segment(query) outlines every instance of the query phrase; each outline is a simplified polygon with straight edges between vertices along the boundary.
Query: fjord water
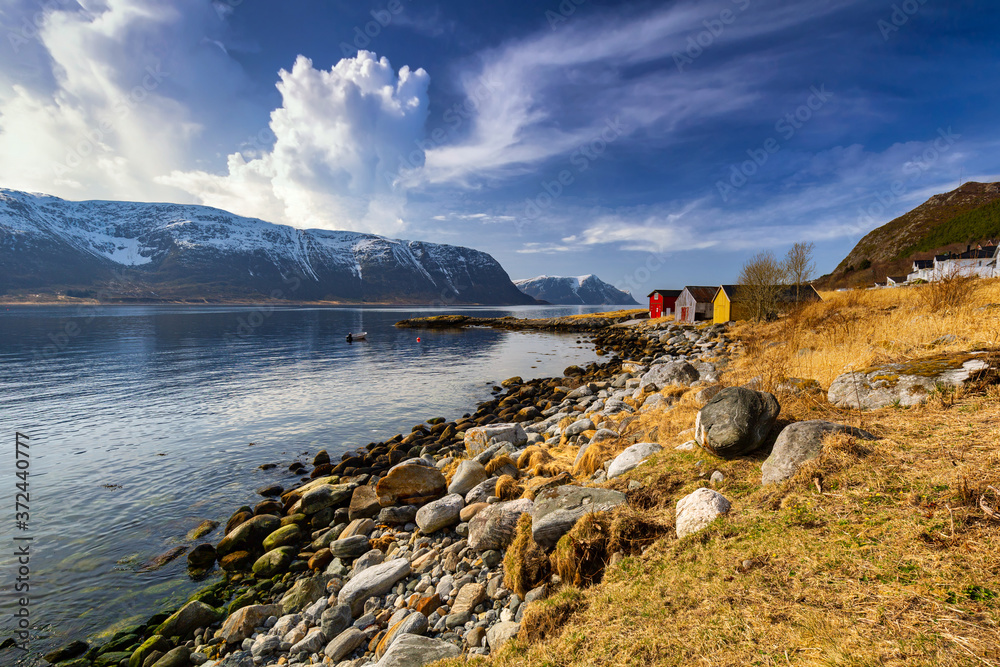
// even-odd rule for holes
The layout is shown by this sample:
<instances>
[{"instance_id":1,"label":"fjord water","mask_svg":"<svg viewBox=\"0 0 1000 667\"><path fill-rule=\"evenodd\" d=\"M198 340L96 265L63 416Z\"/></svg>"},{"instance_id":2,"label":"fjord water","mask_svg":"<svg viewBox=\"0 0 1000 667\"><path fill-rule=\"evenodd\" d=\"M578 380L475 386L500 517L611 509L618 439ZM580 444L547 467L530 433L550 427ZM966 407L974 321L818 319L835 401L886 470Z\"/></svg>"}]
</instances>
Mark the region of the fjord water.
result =
<instances>
[{"instance_id":1,"label":"fjord water","mask_svg":"<svg viewBox=\"0 0 1000 667\"><path fill-rule=\"evenodd\" d=\"M432 309L366 308L163 306L103 306L83 311L75 307L12 306L0 308L0 429L4 443L0 479L7 515L0 518L0 546L10 555L14 536L32 536L30 569L31 657L9 650L0 651L0 662L28 664L42 653L75 638L97 639L180 603L202 585L187 578L184 556L155 571L140 571L144 562L175 547L194 545L184 535L206 518L224 522L239 505L258 503L257 488L274 483L289 487L298 479L286 470L293 460L308 462L323 447L337 460L342 453L410 429L432 416L459 417L490 396L493 385L508 376L539 377L558 375L567 366L596 360L592 347L575 336L473 329L458 332L402 330L392 325L403 318L436 314ZM30 437L30 520L27 532L14 526L15 431ZM509 315L540 317L606 310L610 307L522 307L506 309L448 309L482 316ZM5 556L0 586L11 601L16 564ZM0 640L12 636L15 620L6 612L0 620ZM346 344L346 333L368 331L367 340ZM218 542L222 527L202 541ZM271 471L258 468L265 463L279 464Z\"/></svg>"}]
</instances>

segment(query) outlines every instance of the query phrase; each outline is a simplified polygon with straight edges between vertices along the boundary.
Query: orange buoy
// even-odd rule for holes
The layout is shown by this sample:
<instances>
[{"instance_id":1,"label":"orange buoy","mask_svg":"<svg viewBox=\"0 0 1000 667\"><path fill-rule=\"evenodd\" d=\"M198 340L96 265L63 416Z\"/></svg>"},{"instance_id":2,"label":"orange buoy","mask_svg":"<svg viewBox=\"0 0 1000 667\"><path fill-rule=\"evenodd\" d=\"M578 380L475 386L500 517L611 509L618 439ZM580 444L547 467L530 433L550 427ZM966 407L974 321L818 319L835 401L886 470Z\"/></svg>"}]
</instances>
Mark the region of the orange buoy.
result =
<instances>
[{"instance_id":1,"label":"orange buoy","mask_svg":"<svg viewBox=\"0 0 1000 667\"><path fill-rule=\"evenodd\" d=\"M418 343L421 342L421 338L419 337L417 337L416 340Z\"/></svg>"}]
</instances>

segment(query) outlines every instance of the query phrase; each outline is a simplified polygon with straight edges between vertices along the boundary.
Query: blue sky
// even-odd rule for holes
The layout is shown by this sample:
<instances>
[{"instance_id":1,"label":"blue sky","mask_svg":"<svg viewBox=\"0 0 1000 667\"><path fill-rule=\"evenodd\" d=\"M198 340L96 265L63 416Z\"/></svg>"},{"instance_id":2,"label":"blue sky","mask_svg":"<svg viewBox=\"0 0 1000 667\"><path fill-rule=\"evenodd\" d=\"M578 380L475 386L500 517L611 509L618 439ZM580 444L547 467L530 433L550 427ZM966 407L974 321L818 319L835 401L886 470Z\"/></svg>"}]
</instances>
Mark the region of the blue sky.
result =
<instances>
[{"instance_id":1,"label":"blue sky","mask_svg":"<svg viewBox=\"0 0 1000 667\"><path fill-rule=\"evenodd\" d=\"M472 246L492 253L514 278L591 273L639 295L656 288L732 282L745 258L764 248L781 255L795 241L815 242L819 273L829 271L864 234L939 192L951 190L963 180L999 180L997 104L1000 99L1000 12L994 3L929 0L614 2L583 0L478 3L425 1L257 0L0 0L0 186L43 192L71 199L118 199L202 203L295 226L358 230L398 237Z\"/></svg>"}]
</instances>

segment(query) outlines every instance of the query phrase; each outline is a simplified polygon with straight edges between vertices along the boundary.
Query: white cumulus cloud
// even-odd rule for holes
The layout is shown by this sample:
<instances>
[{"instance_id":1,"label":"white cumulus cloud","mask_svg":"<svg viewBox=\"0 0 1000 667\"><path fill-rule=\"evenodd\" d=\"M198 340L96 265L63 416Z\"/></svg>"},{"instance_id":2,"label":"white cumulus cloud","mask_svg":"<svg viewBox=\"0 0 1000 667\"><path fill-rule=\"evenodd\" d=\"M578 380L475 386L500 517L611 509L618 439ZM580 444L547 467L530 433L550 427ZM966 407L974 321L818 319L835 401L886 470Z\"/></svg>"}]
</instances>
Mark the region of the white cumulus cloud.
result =
<instances>
[{"instance_id":1,"label":"white cumulus cloud","mask_svg":"<svg viewBox=\"0 0 1000 667\"><path fill-rule=\"evenodd\" d=\"M427 115L429 75L422 69L412 70L404 65L397 73L386 58L362 50L355 58L345 58L328 71L315 68L309 59L300 55L289 72L282 69L277 87L282 96L282 106L271 113L270 127L274 140L273 149L249 160L239 153L229 155L227 173L220 175L202 171L175 171L157 181L187 191L206 204L297 226L371 231L386 234L402 230L406 191L396 185L400 171L421 166L424 157L418 148Z\"/></svg>"}]
</instances>

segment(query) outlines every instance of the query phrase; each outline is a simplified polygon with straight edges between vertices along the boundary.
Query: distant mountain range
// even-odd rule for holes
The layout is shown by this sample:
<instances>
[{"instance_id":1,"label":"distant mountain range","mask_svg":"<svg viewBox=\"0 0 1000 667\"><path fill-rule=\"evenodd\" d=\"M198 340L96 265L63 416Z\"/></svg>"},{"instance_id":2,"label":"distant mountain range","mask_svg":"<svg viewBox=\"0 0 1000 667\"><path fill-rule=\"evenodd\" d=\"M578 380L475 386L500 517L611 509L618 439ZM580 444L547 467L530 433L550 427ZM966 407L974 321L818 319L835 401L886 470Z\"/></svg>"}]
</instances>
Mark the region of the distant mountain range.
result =
<instances>
[{"instance_id":1,"label":"distant mountain range","mask_svg":"<svg viewBox=\"0 0 1000 667\"><path fill-rule=\"evenodd\" d=\"M576 277L543 276L535 278L513 282L525 295L557 305L638 305L630 293L619 290L609 284L602 281L595 275L588 275Z\"/></svg>"},{"instance_id":2,"label":"distant mountain range","mask_svg":"<svg viewBox=\"0 0 1000 667\"><path fill-rule=\"evenodd\" d=\"M517 289L499 263L487 253L464 247L390 239L363 233L296 228L238 216L219 209L193 205L99 201L72 202L45 195L0 188L0 296L30 299L60 295L101 298L110 301L155 301L210 302L274 299L355 303L532 304L536 301Z\"/></svg>"},{"instance_id":3,"label":"distant mountain range","mask_svg":"<svg viewBox=\"0 0 1000 667\"><path fill-rule=\"evenodd\" d=\"M818 286L833 287L868 284L884 280L887 275L904 275L908 273L913 259L925 259L947 251L965 250L969 245L975 246L986 241L1000 239L1000 183L967 182L953 191L933 196L921 205L868 233L840 263L833 272L817 281Z\"/></svg>"}]
</instances>

